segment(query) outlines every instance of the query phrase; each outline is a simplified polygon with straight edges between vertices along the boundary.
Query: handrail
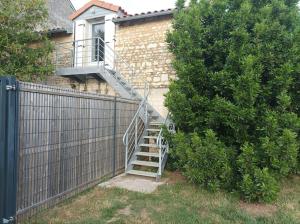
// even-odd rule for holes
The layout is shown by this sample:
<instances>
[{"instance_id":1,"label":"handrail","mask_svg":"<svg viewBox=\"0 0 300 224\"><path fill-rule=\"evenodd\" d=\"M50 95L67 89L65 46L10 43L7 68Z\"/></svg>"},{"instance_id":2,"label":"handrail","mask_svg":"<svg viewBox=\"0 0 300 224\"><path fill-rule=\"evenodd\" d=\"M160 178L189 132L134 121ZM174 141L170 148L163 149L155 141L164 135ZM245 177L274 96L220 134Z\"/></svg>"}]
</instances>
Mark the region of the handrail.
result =
<instances>
[{"instance_id":1,"label":"handrail","mask_svg":"<svg viewBox=\"0 0 300 224\"><path fill-rule=\"evenodd\" d=\"M148 101L147 103L149 92L149 87L144 87L147 88L147 91L137 110L123 137L123 142L125 146L125 171L127 171L128 163L134 151L129 152L130 148L129 147L129 139L130 131L134 131L134 143L131 144L131 147L134 147L136 150L138 147L138 143L141 136L139 132L140 131L138 127L139 117L142 121L144 125L144 128L146 128L148 123L148 115L149 117L148 108ZM141 112L144 112L144 119L142 118L141 117ZM141 110L144 108L144 111Z\"/></svg>"},{"instance_id":2,"label":"handrail","mask_svg":"<svg viewBox=\"0 0 300 224\"><path fill-rule=\"evenodd\" d=\"M74 50L80 53L83 53L83 51L78 51L78 47L82 47L85 48L89 47L93 47L93 43L88 44L84 44L88 42L96 40L95 44L96 43L98 43L97 48L98 46L98 51L100 51L103 53L100 49L100 44L103 48L105 46L104 52L105 51L106 56L115 57L112 59L113 63L117 60L121 61L129 70L129 82L132 82L134 77L136 77L137 74L134 68L122 57L117 53L115 51L109 44L109 43L104 41L101 37L96 37L92 38L80 39L78 40L65 42L63 43L57 43L56 45L56 50L59 51L58 47L67 50L69 49L65 47L64 46L69 44L72 49L68 50ZM90 56L89 54L82 56L78 56L78 54L76 54L74 60L75 61L78 59L83 59ZM150 86L150 83L143 77L139 76L139 79L142 79L143 82ZM80 46L76 43L83 43L83 46ZM110 52L106 52L107 48ZM104 57L103 59L105 60L105 56ZM76 67L77 63L75 63ZM96 41L99 40L99 42Z\"/></svg>"},{"instance_id":3,"label":"handrail","mask_svg":"<svg viewBox=\"0 0 300 224\"><path fill-rule=\"evenodd\" d=\"M163 134L163 127L161 127L159 134L156 141L156 145L158 146L159 150L159 163L158 176L161 176L163 167L162 168L164 156L168 153L169 147L168 143L164 137ZM173 132L175 131L175 127L174 123L170 123L169 119L170 112L169 112L164 122L164 125L162 126L167 126L168 130ZM170 128L170 124L172 125L172 131Z\"/></svg>"},{"instance_id":4,"label":"handrail","mask_svg":"<svg viewBox=\"0 0 300 224\"><path fill-rule=\"evenodd\" d=\"M149 92L148 92L146 96L141 102L139 105L139 107L131 122L128 127L123 137L123 142L125 145L125 135L127 135L130 129L130 127L134 124L134 120L138 117L136 116L139 116L139 114L142 108L146 101L147 101Z\"/></svg>"},{"instance_id":5,"label":"handrail","mask_svg":"<svg viewBox=\"0 0 300 224\"><path fill-rule=\"evenodd\" d=\"M163 128L161 128L157 139L156 142L157 145L159 145L159 140L162 136L162 134ZM169 121L170 112L169 112L164 122L163 126L166 126L168 121ZM169 131L169 126L168 129ZM173 129L172 131L174 131ZM173 124L172 125L173 127Z\"/></svg>"},{"instance_id":6,"label":"handrail","mask_svg":"<svg viewBox=\"0 0 300 224\"><path fill-rule=\"evenodd\" d=\"M63 67L66 63L72 67L96 66L102 69L103 68L105 73L114 77L121 85L126 86L130 85L131 97L141 99L141 101L138 108L123 137L123 142L126 147L125 168L126 171L134 149L137 150L143 128L147 128L149 119L148 106L148 98L150 91L150 85L145 77L141 76L138 76L133 66L117 53L114 50L110 45L110 43L106 42L100 37L84 39L57 44L56 51L56 63L58 69L61 65ZM134 89L134 78L136 77L143 80L145 85L144 90L144 97ZM163 134L161 129L157 140L160 150L160 155L161 155L164 147L163 143L164 141ZM125 76L121 75L118 70L124 70L126 71L128 79L127 81ZM162 159L161 156L160 157L160 174L162 165L161 163ZM168 121L168 116L165 122L165 126Z\"/></svg>"}]
</instances>

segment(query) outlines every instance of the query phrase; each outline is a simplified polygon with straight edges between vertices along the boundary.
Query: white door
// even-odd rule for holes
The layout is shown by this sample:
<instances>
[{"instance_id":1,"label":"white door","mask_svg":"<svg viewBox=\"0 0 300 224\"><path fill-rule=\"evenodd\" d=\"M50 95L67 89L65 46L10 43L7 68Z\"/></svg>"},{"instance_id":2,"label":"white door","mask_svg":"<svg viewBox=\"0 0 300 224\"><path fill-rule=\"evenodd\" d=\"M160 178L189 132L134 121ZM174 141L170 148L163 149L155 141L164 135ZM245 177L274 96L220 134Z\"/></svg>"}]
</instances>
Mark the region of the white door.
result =
<instances>
[{"instance_id":1,"label":"white door","mask_svg":"<svg viewBox=\"0 0 300 224\"><path fill-rule=\"evenodd\" d=\"M82 67L84 64L84 52L85 40L84 42L85 37L86 25L86 21L84 20L78 20L80 21L76 21L75 26L76 31L75 32L75 40L76 40L74 48L75 48L74 67Z\"/></svg>"},{"instance_id":2,"label":"white door","mask_svg":"<svg viewBox=\"0 0 300 224\"><path fill-rule=\"evenodd\" d=\"M115 41L115 24L113 21L114 16L115 18L115 14L111 14L106 16L105 17L105 40L106 44L105 51L107 52L105 55L105 63L108 67L112 68L114 67L115 59L114 51Z\"/></svg>"}]
</instances>

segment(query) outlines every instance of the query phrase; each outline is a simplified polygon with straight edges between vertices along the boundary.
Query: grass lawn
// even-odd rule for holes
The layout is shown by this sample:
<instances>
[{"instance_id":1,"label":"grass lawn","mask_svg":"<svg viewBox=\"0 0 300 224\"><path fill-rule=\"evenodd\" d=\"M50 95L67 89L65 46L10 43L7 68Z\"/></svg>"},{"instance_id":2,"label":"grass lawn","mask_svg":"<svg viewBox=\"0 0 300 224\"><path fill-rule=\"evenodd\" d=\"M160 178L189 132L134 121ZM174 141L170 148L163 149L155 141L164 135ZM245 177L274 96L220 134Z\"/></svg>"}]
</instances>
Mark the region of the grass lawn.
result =
<instances>
[{"instance_id":1,"label":"grass lawn","mask_svg":"<svg viewBox=\"0 0 300 224\"><path fill-rule=\"evenodd\" d=\"M180 223L184 224L193 223L237 223L241 224L264 223L272 223L285 224L300 223L300 176L295 176L290 180L283 183L283 187L278 200L274 204L270 205L247 204L239 200L235 195L227 193L211 193L186 182L184 178L177 173L166 172L167 184L160 186L158 190L152 194L146 194L131 192L119 189L104 189L96 187L77 196L53 208L41 213L26 223L34 223L38 224L49 223L53 224L64 223L83 223L90 224L113 223L139 223L143 224L152 223Z\"/></svg>"}]
</instances>

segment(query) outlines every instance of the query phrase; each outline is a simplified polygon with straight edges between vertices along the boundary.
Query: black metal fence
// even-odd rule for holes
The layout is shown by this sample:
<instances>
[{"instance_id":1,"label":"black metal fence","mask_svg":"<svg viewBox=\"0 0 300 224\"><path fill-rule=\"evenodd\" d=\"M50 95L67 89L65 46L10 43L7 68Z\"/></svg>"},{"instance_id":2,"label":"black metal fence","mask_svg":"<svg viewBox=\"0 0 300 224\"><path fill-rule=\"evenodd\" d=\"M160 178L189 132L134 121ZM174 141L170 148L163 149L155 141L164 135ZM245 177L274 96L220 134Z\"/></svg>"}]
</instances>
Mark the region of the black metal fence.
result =
<instances>
[{"instance_id":1,"label":"black metal fence","mask_svg":"<svg viewBox=\"0 0 300 224\"><path fill-rule=\"evenodd\" d=\"M0 142L1 146L0 151L1 155L12 154L13 160L6 156L0 158L0 189L1 193L0 213L3 223L15 217L22 218L35 214L39 209L48 207L97 183L104 178L112 177L124 169L125 163L125 150L122 140L124 134L138 107L138 102L121 98L111 97L48 86L13 81L14 83L10 85L13 79L2 78L0 84L0 101L1 105L0 116L0 138L11 138L10 142ZM16 174L8 177L12 185L2 186L4 181L11 169ZM14 201L11 210L7 210L7 204L10 200ZM8 195L1 189L12 189ZM10 126L13 125L10 130L2 127ZM8 200L1 200L6 195ZM7 121L7 116L12 118ZM11 110L16 111L14 115Z\"/></svg>"}]
</instances>

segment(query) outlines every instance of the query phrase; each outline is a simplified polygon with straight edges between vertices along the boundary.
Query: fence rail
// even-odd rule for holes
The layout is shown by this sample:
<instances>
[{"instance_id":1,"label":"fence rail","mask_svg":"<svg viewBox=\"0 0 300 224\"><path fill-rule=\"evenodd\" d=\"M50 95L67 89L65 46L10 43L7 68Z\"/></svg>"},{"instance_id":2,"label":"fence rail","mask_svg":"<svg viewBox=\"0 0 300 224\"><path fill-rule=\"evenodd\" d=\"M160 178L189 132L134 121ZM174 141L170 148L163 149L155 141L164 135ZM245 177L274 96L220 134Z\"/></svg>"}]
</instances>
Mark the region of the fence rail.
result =
<instances>
[{"instance_id":1,"label":"fence rail","mask_svg":"<svg viewBox=\"0 0 300 224\"><path fill-rule=\"evenodd\" d=\"M125 168L125 148L122 142L122 138L139 105L136 101L121 98L111 97L48 86L20 82L17 90L18 102L17 108L18 112L17 121L19 125L17 133L18 145L16 208L16 214L19 219L33 215L40 209L50 206L72 195L89 187L104 178L113 176Z\"/></svg>"}]
</instances>

